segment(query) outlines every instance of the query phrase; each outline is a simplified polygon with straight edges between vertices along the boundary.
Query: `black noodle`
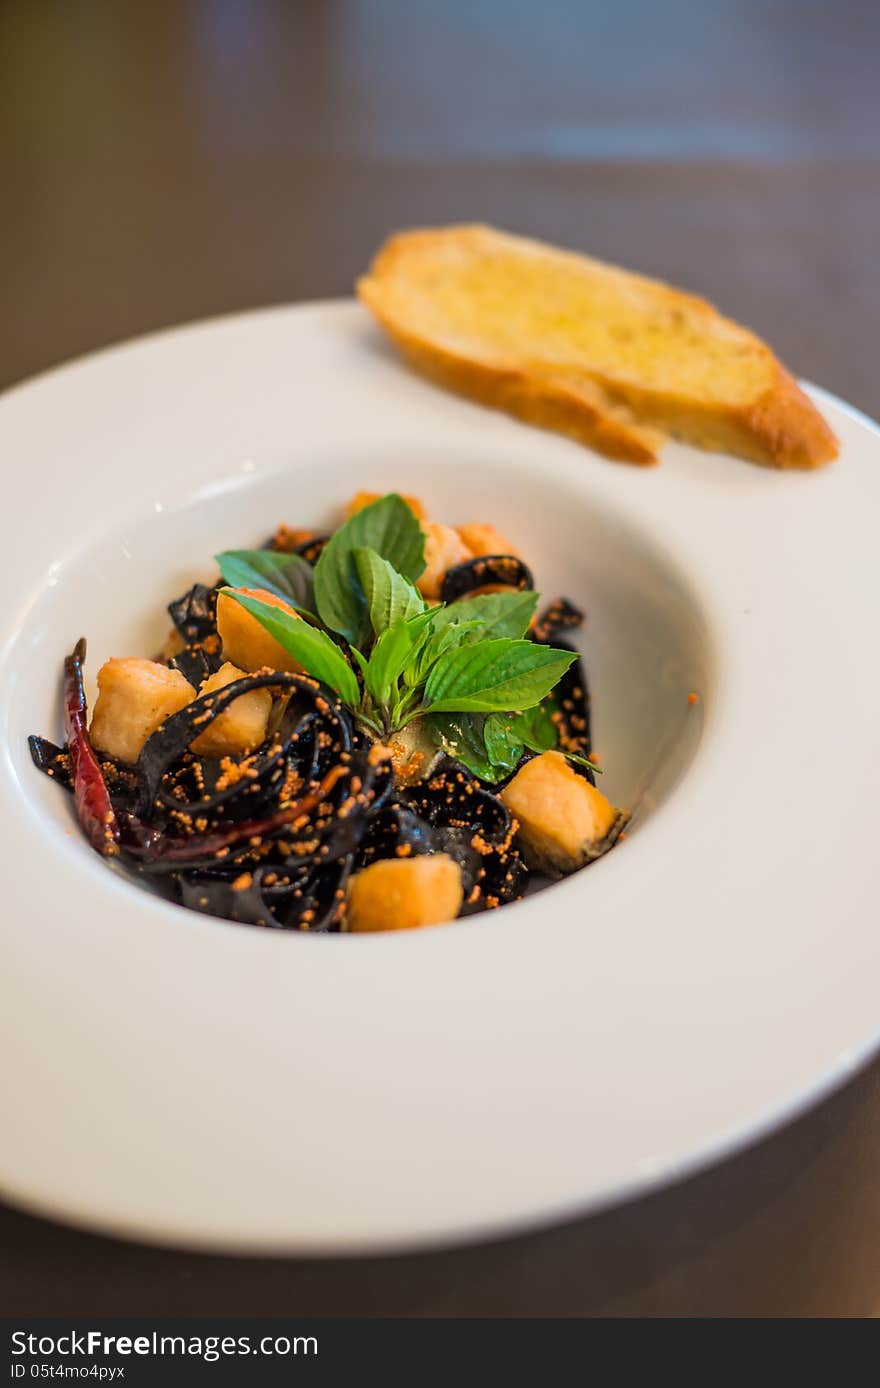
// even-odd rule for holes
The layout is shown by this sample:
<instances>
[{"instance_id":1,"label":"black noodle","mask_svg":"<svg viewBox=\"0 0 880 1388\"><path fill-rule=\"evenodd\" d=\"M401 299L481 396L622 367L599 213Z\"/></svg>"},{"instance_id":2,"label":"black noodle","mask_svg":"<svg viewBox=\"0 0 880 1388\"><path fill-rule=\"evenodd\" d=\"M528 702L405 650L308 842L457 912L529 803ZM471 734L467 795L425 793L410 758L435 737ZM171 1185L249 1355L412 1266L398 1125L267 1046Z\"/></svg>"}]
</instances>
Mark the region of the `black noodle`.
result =
<instances>
[{"instance_id":1,"label":"black noodle","mask_svg":"<svg viewBox=\"0 0 880 1388\"><path fill-rule=\"evenodd\" d=\"M579 658L565 673L553 692L553 699L556 709L555 716L560 747L567 752L583 758L590 758L592 748L590 702L588 687L583 661ZM594 786L595 776L591 769L572 762L572 769L585 777ZM567 643L557 640L553 644L559 649L575 649Z\"/></svg>"},{"instance_id":2,"label":"black noodle","mask_svg":"<svg viewBox=\"0 0 880 1388\"><path fill-rule=\"evenodd\" d=\"M556 644L563 631L578 629L584 623L584 613L567 599L561 596L552 602L536 617L530 634L533 640L545 644Z\"/></svg>"},{"instance_id":3,"label":"black noodle","mask_svg":"<svg viewBox=\"0 0 880 1388\"><path fill-rule=\"evenodd\" d=\"M444 758L427 781L418 783L403 793L404 803L433 831L435 851L448 852L461 865L465 890L465 912L500 905L518 899L523 893L527 877L526 867L513 843L513 828L508 810L499 797L485 786L461 764L449 758Z\"/></svg>"},{"instance_id":4,"label":"black noodle","mask_svg":"<svg viewBox=\"0 0 880 1388\"><path fill-rule=\"evenodd\" d=\"M38 735L32 735L27 739L32 760L37 768L53 778L65 789L71 788L68 760L66 751L49 740Z\"/></svg>"},{"instance_id":5,"label":"black noodle","mask_svg":"<svg viewBox=\"0 0 880 1388\"><path fill-rule=\"evenodd\" d=\"M191 774L203 785L194 803L225 811L236 800L249 818L264 798L268 788L285 775L287 761L294 756L297 772L307 780L319 780L321 772L337 762L341 752L351 752L353 733L350 717L313 678L275 672L246 676L197 699L167 719L147 741L138 760L137 773L141 790L139 805L141 816L149 815L155 802L169 794L167 777L173 766L184 775L195 764L198 769ZM290 696L276 734L264 742L241 766L246 773L226 781L237 790L231 798L216 787L211 791L205 782L204 762L187 750L191 742L240 695L262 688L270 688L277 693L284 692ZM191 807L185 790L175 796L184 812Z\"/></svg>"},{"instance_id":6,"label":"black noodle","mask_svg":"<svg viewBox=\"0 0 880 1388\"><path fill-rule=\"evenodd\" d=\"M186 646L170 658L168 662L169 666L180 671L191 685L197 688L221 667L222 660L218 650L210 652L197 642Z\"/></svg>"},{"instance_id":7,"label":"black noodle","mask_svg":"<svg viewBox=\"0 0 880 1388\"><path fill-rule=\"evenodd\" d=\"M560 747L567 752L589 759L592 747L589 691L583 660L580 655L559 681L553 694L554 714ZM561 633L578 628L584 623L584 613L567 599L562 597L554 600L537 616L530 633L533 640L565 650L576 651L575 647L561 638ZM591 769L572 762L573 769L595 786L595 775Z\"/></svg>"},{"instance_id":8,"label":"black noodle","mask_svg":"<svg viewBox=\"0 0 880 1388\"><path fill-rule=\"evenodd\" d=\"M28 740L32 760L36 766L65 790L72 790L69 756L66 748L58 746L48 739L32 734ZM111 758L102 755L101 768L111 794L114 807L126 813L134 813L138 799L138 784L135 770Z\"/></svg>"},{"instance_id":9,"label":"black noodle","mask_svg":"<svg viewBox=\"0 0 880 1388\"><path fill-rule=\"evenodd\" d=\"M169 615L184 646L169 658L168 665L180 671L196 689L207 678L218 670L222 662L219 639L216 629L217 587L211 588L196 583L187 593L167 606Z\"/></svg>"},{"instance_id":10,"label":"black noodle","mask_svg":"<svg viewBox=\"0 0 880 1388\"><path fill-rule=\"evenodd\" d=\"M196 584L180 598L169 604L168 611L174 625L186 643L190 643L204 640L216 633L216 617L217 589L200 584Z\"/></svg>"},{"instance_id":11,"label":"black noodle","mask_svg":"<svg viewBox=\"0 0 880 1388\"><path fill-rule=\"evenodd\" d=\"M451 603L480 588L496 585L523 590L534 588L533 576L527 565L519 558L509 555L483 556L468 560L449 569L445 574L441 588L441 600L445 603Z\"/></svg>"},{"instance_id":12,"label":"black noodle","mask_svg":"<svg viewBox=\"0 0 880 1388\"><path fill-rule=\"evenodd\" d=\"M330 539L330 535L321 535L313 538L301 544L295 548L294 552L304 558L310 565L315 565L323 550Z\"/></svg>"},{"instance_id":13,"label":"black noodle","mask_svg":"<svg viewBox=\"0 0 880 1388\"><path fill-rule=\"evenodd\" d=\"M518 853L510 844L510 823L505 810L499 833L489 834L471 805L459 812L456 824L432 823L422 814L431 812L426 797L396 799L372 819L363 840L357 861L357 867L368 866L377 860L397 856L406 857L445 852L460 865L465 899L462 915L518 899L525 886L526 870ZM459 763L449 763L447 768L439 770L430 780L442 795L451 791L453 798L460 788L455 782L470 775ZM451 798L446 808L453 815L455 811Z\"/></svg>"}]
</instances>

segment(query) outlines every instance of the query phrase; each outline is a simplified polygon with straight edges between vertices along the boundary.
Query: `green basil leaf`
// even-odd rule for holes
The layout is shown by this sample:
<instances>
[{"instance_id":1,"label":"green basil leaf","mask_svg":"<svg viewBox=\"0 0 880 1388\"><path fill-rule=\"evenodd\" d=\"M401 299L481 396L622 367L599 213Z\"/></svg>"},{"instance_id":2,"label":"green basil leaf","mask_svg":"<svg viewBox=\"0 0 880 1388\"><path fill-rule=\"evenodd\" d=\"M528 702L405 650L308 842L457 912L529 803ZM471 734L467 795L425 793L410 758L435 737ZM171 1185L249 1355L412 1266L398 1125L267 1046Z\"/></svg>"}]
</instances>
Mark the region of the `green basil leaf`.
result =
<instances>
[{"instance_id":1,"label":"green basil leaf","mask_svg":"<svg viewBox=\"0 0 880 1388\"><path fill-rule=\"evenodd\" d=\"M523 750L523 741L516 736L513 724L514 716L510 714L495 713L484 717L483 736L487 754L493 766L502 775L510 774L515 768L521 758Z\"/></svg>"},{"instance_id":2,"label":"green basil leaf","mask_svg":"<svg viewBox=\"0 0 880 1388\"><path fill-rule=\"evenodd\" d=\"M424 571L424 534L416 517L407 504L394 492L361 510L347 521L333 534L318 559L314 572L315 595L318 614L328 628L343 635L353 644L361 646L368 640L371 632L366 598L357 573L354 550L358 548L371 548L407 580L414 581Z\"/></svg>"},{"instance_id":3,"label":"green basil leaf","mask_svg":"<svg viewBox=\"0 0 880 1388\"><path fill-rule=\"evenodd\" d=\"M541 703L511 717L511 732L530 750L538 753L556 748L558 744L558 729L551 716L551 710L546 703Z\"/></svg>"},{"instance_id":4,"label":"green basil leaf","mask_svg":"<svg viewBox=\"0 0 880 1388\"><path fill-rule=\"evenodd\" d=\"M432 613L427 611L410 618L400 620L386 630L378 637L365 672L365 679L368 690L378 704L387 705L404 670L411 661L430 623Z\"/></svg>"},{"instance_id":5,"label":"green basil leaf","mask_svg":"<svg viewBox=\"0 0 880 1388\"><path fill-rule=\"evenodd\" d=\"M368 547L356 547L353 551L356 569L366 601L370 622L377 637L397 622L419 614L425 611L425 602L415 587L373 549Z\"/></svg>"},{"instance_id":6,"label":"green basil leaf","mask_svg":"<svg viewBox=\"0 0 880 1388\"><path fill-rule=\"evenodd\" d=\"M577 657L575 653L551 648L526 640L510 640L502 638L463 646L441 657L428 676L425 689L426 702L436 712L503 712L531 707L546 696Z\"/></svg>"},{"instance_id":7,"label":"green basil leaf","mask_svg":"<svg viewBox=\"0 0 880 1388\"><path fill-rule=\"evenodd\" d=\"M448 755L461 762L475 775L489 784L494 784L509 777L520 762L523 746L509 731L510 715L466 713L429 713L424 720L433 735Z\"/></svg>"},{"instance_id":8,"label":"green basil leaf","mask_svg":"<svg viewBox=\"0 0 880 1388\"><path fill-rule=\"evenodd\" d=\"M367 658L355 647L350 645L349 649L353 658L359 667L363 675L366 683L366 678L368 666Z\"/></svg>"},{"instance_id":9,"label":"green basil leaf","mask_svg":"<svg viewBox=\"0 0 880 1388\"><path fill-rule=\"evenodd\" d=\"M360 692L355 673L339 648L325 633L282 610L233 589L223 589L258 620L263 627L298 661L309 674L334 690L346 704L356 708L360 702Z\"/></svg>"},{"instance_id":10,"label":"green basil leaf","mask_svg":"<svg viewBox=\"0 0 880 1388\"><path fill-rule=\"evenodd\" d=\"M463 644L504 637L514 639L525 636L537 607L539 595L531 589L522 591L481 594L471 598L460 599L438 611L435 620L435 631L450 625L480 623L480 631L467 637Z\"/></svg>"},{"instance_id":11,"label":"green basil leaf","mask_svg":"<svg viewBox=\"0 0 880 1388\"><path fill-rule=\"evenodd\" d=\"M520 739L525 747L534 752L539 754L559 747L558 729L552 718L552 714L556 707L556 698L550 698L545 701L512 717L510 725L512 734ZM602 768L584 756L559 748L569 761L590 769L597 774L602 774Z\"/></svg>"},{"instance_id":12,"label":"green basil leaf","mask_svg":"<svg viewBox=\"0 0 880 1388\"><path fill-rule=\"evenodd\" d=\"M463 763L474 775L491 784L504 778L507 773L496 768L492 763L486 750L483 733L484 719L482 715L464 713L460 714L430 713L425 716L425 722L440 745L449 756Z\"/></svg>"},{"instance_id":13,"label":"green basil leaf","mask_svg":"<svg viewBox=\"0 0 880 1388\"><path fill-rule=\"evenodd\" d=\"M419 700L418 696L411 688L401 687L398 679L389 708L390 723L392 728L399 729L415 721L422 722L422 716L418 709Z\"/></svg>"},{"instance_id":14,"label":"green basil leaf","mask_svg":"<svg viewBox=\"0 0 880 1388\"><path fill-rule=\"evenodd\" d=\"M311 614L315 606L313 569L302 556L265 550L237 550L224 552L215 556L224 581L233 588L265 589L272 592L298 609L303 609Z\"/></svg>"},{"instance_id":15,"label":"green basil leaf","mask_svg":"<svg viewBox=\"0 0 880 1388\"><path fill-rule=\"evenodd\" d=\"M441 625L439 630L435 630L436 622L432 621L431 628L422 644L414 661L404 672L405 682L412 687L424 681L433 665L447 652L463 644L469 635L481 629L481 622L459 622L453 625ZM444 609L433 609L431 617L435 617Z\"/></svg>"}]
</instances>

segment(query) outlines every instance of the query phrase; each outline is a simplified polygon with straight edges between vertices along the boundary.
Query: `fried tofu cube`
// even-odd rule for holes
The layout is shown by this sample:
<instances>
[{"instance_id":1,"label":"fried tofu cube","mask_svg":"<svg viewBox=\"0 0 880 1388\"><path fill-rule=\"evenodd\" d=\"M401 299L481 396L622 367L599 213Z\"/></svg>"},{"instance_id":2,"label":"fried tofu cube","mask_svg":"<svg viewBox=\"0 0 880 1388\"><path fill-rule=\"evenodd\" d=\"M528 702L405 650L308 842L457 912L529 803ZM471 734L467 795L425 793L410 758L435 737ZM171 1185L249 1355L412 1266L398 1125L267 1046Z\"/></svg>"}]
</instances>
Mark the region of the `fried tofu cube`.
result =
<instances>
[{"instance_id":1,"label":"fried tofu cube","mask_svg":"<svg viewBox=\"0 0 880 1388\"><path fill-rule=\"evenodd\" d=\"M213 720L190 746L199 755L212 757L239 756L259 745L265 738L273 698L267 689L256 689L241 695ZM227 661L221 668L202 683L199 689L199 696L215 692L244 677L246 672Z\"/></svg>"},{"instance_id":2,"label":"fried tofu cube","mask_svg":"<svg viewBox=\"0 0 880 1388\"><path fill-rule=\"evenodd\" d=\"M427 599L436 599L440 597L443 579L448 569L473 557L471 552L454 529L438 523L425 522L422 527L425 534L425 570L416 582L419 592Z\"/></svg>"},{"instance_id":3,"label":"fried tofu cube","mask_svg":"<svg viewBox=\"0 0 880 1388\"><path fill-rule=\"evenodd\" d=\"M459 914L463 900L461 867L447 854L432 854L424 856L379 860L354 875L348 886L348 926L352 932L373 932L414 928L451 921Z\"/></svg>"},{"instance_id":4,"label":"fried tofu cube","mask_svg":"<svg viewBox=\"0 0 880 1388\"><path fill-rule=\"evenodd\" d=\"M222 644L224 659L240 669L248 673L267 667L273 670L301 673L303 668L264 628L253 614L249 612L227 593L220 591L217 604L217 626ZM269 590L242 588L241 593L285 611L288 615L301 620L295 609Z\"/></svg>"},{"instance_id":5,"label":"fried tofu cube","mask_svg":"<svg viewBox=\"0 0 880 1388\"><path fill-rule=\"evenodd\" d=\"M521 551L494 527L488 524L472 523L457 527L457 533L474 557L480 557L492 555L512 555L521 559Z\"/></svg>"},{"instance_id":6,"label":"fried tofu cube","mask_svg":"<svg viewBox=\"0 0 880 1388\"><path fill-rule=\"evenodd\" d=\"M385 493L366 491L359 491L350 499L345 508L345 520L349 519L367 506L381 499ZM412 496L401 494L403 500L409 507L419 521L425 520L426 513L424 506L420 499Z\"/></svg>"},{"instance_id":7,"label":"fried tofu cube","mask_svg":"<svg viewBox=\"0 0 880 1388\"><path fill-rule=\"evenodd\" d=\"M316 538L317 533L314 529L293 528L281 523L277 529L271 541L271 549L278 552L291 553L303 545Z\"/></svg>"},{"instance_id":8,"label":"fried tofu cube","mask_svg":"<svg viewBox=\"0 0 880 1388\"><path fill-rule=\"evenodd\" d=\"M195 696L195 690L180 672L146 658L110 658L97 674L98 692L90 729L90 738L95 749L128 764L135 764L146 741L165 719L190 703Z\"/></svg>"},{"instance_id":9,"label":"fried tofu cube","mask_svg":"<svg viewBox=\"0 0 880 1388\"><path fill-rule=\"evenodd\" d=\"M183 638L177 628L172 627L168 632L157 659L162 663L167 663L184 649L185 643Z\"/></svg>"},{"instance_id":10,"label":"fried tofu cube","mask_svg":"<svg viewBox=\"0 0 880 1388\"><path fill-rule=\"evenodd\" d=\"M614 831L619 828L624 817L601 792L575 772L562 753L548 751L525 763L501 793L502 800L518 823L517 841L530 868L549 874L570 873L603 853L610 844Z\"/></svg>"}]
</instances>

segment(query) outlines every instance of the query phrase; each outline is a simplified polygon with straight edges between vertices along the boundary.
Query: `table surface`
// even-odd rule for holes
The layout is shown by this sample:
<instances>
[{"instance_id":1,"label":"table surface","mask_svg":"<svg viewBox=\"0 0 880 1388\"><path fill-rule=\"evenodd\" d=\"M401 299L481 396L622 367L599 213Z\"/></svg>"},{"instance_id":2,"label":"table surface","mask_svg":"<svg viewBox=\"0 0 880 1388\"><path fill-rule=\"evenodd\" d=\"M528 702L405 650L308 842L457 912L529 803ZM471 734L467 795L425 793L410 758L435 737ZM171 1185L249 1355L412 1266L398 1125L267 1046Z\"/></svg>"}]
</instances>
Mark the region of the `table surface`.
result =
<instances>
[{"instance_id":1,"label":"table surface","mask_svg":"<svg viewBox=\"0 0 880 1388\"><path fill-rule=\"evenodd\" d=\"M118 6L98 0L67 6L24 0L0 8L0 244L3 285L0 385L135 333L258 304L346 294L381 237L399 225L481 219L584 249L695 289L770 339L791 367L875 415L880 412L874 329L879 310L880 10L871 0L733 0L724 6L695 6L688 0L620 0L612 7L561 0L447 0L443 6L413 6L405 0L263 0ZM408 1258L326 1262L229 1259L150 1249L78 1232L0 1208L0 1307L10 1313L422 1315L872 1315L880 1311L880 1063L874 1062L838 1094L759 1146L682 1184L616 1210L517 1240Z\"/></svg>"}]
</instances>

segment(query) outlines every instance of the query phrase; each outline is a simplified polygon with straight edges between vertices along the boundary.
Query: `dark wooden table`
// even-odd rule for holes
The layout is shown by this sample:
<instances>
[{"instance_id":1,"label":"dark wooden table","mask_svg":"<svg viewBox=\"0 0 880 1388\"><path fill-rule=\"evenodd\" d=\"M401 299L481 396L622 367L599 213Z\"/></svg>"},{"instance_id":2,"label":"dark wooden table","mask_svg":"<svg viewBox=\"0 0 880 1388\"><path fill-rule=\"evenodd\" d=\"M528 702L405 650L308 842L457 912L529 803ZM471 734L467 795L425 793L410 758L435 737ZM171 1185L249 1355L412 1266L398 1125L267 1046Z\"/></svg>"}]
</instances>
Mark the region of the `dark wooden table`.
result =
<instances>
[{"instance_id":1,"label":"dark wooden table","mask_svg":"<svg viewBox=\"0 0 880 1388\"><path fill-rule=\"evenodd\" d=\"M170 323L269 302L345 294L382 235L399 225L479 218L590 250L701 291L768 337L797 372L825 384L870 413L880 413L875 327L880 309L880 82L880 9L870 0L753 0L697 7L687 0L617 0L616 5L472 0L416 5L406 0L323 0L128 4L23 0L0 7L1 383L9 383L75 354ZM873 1064L837 1095L762 1145L680 1186L615 1211L530 1237L437 1255L355 1262L250 1261L157 1251L74 1232L7 1209L0 1211L0 1308L11 1313L252 1313L493 1315L680 1314L872 1315L880 1309L880 1063Z\"/></svg>"}]
</instances>

